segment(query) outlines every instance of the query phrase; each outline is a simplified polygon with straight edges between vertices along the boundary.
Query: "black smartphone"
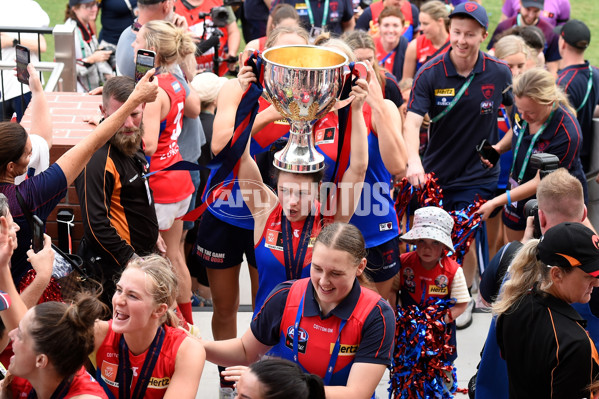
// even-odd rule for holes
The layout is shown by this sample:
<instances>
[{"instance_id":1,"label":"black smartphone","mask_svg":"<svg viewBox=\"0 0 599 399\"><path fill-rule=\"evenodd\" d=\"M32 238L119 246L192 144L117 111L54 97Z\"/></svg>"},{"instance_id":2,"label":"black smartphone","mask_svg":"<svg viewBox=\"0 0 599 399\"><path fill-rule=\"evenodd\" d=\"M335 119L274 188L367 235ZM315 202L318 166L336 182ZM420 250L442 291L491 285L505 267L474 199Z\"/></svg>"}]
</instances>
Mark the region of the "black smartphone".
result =
<instances>
[{"instance_id":1,"label":"black smartphone","mask_svg":"<svg viewBox=\"0 0 599 399\"><path fill-rule=\"evenodd\" d=\"M136 83L141 80L148 70L154 68L155 52L149 50L141 49L137 51L136 65L135 74L135 79Z\"/></svg>"},{"instance_id":2,"label":"black smartphone","mask_svg":"<svg viewBox=\"0 0 599 399\"><path fill-rule=\"evenodd\" d=\"M16 45L16 62L17 78L19 82L25 84L29 84L28 79L29 81L29 73L27 70L27 66L30 62L30 51L27 47L20 45Z\"/></svg>"},{"instance_id":3,"label":"black smartphone","mask_svg":"<svg viewBox=\"0 0 599 399\"><path fill-rule=\"evenodd\" d=\"M33 214L33 231L32 246L35 253L36 253L42 250L44 245L44 225L40 218Z\"/></svg>"},{"instance_id":4,"label":"black smartphone","mask_svg":"<svg viewBox=\"0 0 599 399\"><path fill-rule=\"evenodd\" d=\"M500 158L500 155L490 143L485 139L483 139L480 144L476 146L476 150L481 156L483 158L487 160L495 166Z\"/></svg>"}]
</instances>

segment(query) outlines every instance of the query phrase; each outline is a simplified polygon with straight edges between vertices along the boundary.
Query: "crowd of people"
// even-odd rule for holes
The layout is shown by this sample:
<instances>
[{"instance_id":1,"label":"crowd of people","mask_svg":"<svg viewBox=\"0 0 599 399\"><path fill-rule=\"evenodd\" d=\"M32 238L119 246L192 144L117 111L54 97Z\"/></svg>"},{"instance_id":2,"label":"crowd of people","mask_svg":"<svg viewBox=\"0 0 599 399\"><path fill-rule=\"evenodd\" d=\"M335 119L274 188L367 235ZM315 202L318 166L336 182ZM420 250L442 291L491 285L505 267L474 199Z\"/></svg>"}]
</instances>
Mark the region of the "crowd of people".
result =
<instances>
[{"instance_id":1,"label":"crowd of people","mask_svg":"<svg viewBox=\"0 0 599 399\"><path fill-rule=\"evenodd\" d=\"M431 345L428 340L405 342L399 318L437 308L431 318L411 320L443 330L437 361L443 364L436 397L452 397L455 390L456 329L469 328L479 289L481 305L493 310L493 318L469 395L478 398L592 397L599 382L599 292L599 238L587 215L589 174L594 166L592 117L599 116L599 71L584 58L592 36L585 22L570 18L569 0L505 0L496 30L489 32L489 16L481 1L447 0L382 0L369 5L353 0L298 1L144 0L68 0L64 22L75 27L77 90L102 97L99 117L86 116L95 130L51 164L52 118L37 70L29 63L29 83L19 96L8 73L1 76L11 93L2 100L2 117L20 119L27 104L33 120L28 131L16 121L0 122L0 344L8 375L1 384L0 397L196 398L206 361L219 366L219 398L371 398L388 367L396 381L421 371L412 364L396 364L401 345ZM324 166L307 171L282 167L278 156L297 133L263 79L259 56L281 46L312 46L347 63L349 79L340 80L342 94L313 125L311 143ZM31 249L37 219L44 223L74 183L80 204L84 235L77 249L86 272L103 287L64 304L48 293L57 283L53 277L59 258L46 234L42 248ZM248 329L238 338L239 284L251 286L253 317ZM289 80L281 93L298 104L310 102L314 89ZM212 306L212 326L194 325L192 305ZM153 52L155 67L141 75L136 69L137 56ZM403 201L398 182L428 196ZM473 242L457 257L460 234L472 234ZM463 227L455 216L469 209L476 222ZM2 48L17 45L17 38L2 32ZM420 397L431 395L429 384L414 385ZM251 281L240 281L241 264L247 264ZM295 68L301 70L312 61L307 55ZM33 45L33 38L24 34L20 44ZM96 20L100 12L103 29L97 33ZM211 327L214 341L201 337ZM247 45L240 54L242 33ZM489 37L487 53L480 48Z\"/></svg>"}]
</instances>

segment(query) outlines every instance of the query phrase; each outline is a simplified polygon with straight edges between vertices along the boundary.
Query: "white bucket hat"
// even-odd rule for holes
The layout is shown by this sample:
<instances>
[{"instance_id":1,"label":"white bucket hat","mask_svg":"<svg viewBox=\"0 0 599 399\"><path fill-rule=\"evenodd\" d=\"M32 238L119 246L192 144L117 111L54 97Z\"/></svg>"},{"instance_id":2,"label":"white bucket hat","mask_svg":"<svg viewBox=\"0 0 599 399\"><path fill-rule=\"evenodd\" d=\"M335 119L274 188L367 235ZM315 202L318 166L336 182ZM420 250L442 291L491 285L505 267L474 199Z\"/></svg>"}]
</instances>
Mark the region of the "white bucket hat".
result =
<instances>
[{"instance_id":1,"label":"white bucket hat","mask_svg":"<svg viewBox=\"0 0 599 399\"><path fill-rule=\"evenodd\" d=\"M190 84L192 87L198 94L202 102L210 103L216 101L218 94L224 84L228 79L224 77L220 77L212 72L204 72L195 76Z\"/></svg>"},{"instance_id":2,"label":"white bucket hat","mask_svg":"<svg viewBox=\"0 0 599 399\"><path fill-rule=\"evenodd\" d=\"M421 208L415 211L414 218L414 223L409 232L399 237L404 241L413 244L420 239L429 239L437 241L443 244L450 251L454 250L451 234L454 224L453 218L444 210L437 207L430 206Z\"/></svg>"}]
</instances>

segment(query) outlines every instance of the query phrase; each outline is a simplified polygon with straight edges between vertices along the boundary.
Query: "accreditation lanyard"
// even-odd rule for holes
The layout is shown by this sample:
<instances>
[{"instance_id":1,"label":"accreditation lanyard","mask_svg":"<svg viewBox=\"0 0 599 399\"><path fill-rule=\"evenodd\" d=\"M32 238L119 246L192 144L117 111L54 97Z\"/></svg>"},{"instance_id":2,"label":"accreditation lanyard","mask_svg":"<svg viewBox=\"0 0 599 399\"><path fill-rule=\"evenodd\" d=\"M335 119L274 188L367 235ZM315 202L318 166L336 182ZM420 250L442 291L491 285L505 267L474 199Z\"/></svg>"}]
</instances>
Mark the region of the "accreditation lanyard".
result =
<instances>
[{"instance_id":1,"label":"accreditation lanyard","mask_svg":"<svg viewBox=\"0 0 599 399\"><path fill-rule=\"evenodd\" d=\"M160 353L164 341L165 333L164 329L161 325L158 329L153 341L149 348L141 370L132 396L131 395L131 386L133 374L130 361L128 346L123 335L121 337L119 347L119 365L117 375L119 387L119 398L124 399L143 399L153 371Z\"/></svg>"},{"instance_id":2,"label":"accreditation lanyard","mask_svg":"<svg viewBox=\"0 0 599 399\"><path fill-rule=\"evenodd\" d=\"M584 98L582 102L578 108L575 110L578 112L585 106L588 100L593 84L593 72L592 67L589 63L589 78L588 80L586 93Z\"/></svg>"},{"instance_id":3,"label":"accreditation lanyard","mask_svg":"<svg viewBox=\"0 0 599 399\"><path fill-rule=\"evenodd\" d=\"M395 54L396 50L392 50L394 51L389 52L384 58L379 61L379 65L382 66L384 66L385 63L391 56Z\"/></svg>"},{"instance_id":4,"label":"accreditation lanyard","mask_svg":"<svg viewBox=\"0 0 599 399\"><path fill-rule=\"evenodd\" d=\"M70 389L71 384L74 376L70 376L62 380L61 382L52 394L50 399L62 399L66 397ZM37 399L37 395L36 390L32 388L28 395L28 399Z\"/></svg>"},{"instance_id":5,"label":"accreditation lanyard","mask_svg":"<svg viewBox=\"0 0 599 399\"><path fill-rule=\"evenodd\" d=\"M534 147L538 139L543 132L551 121L554 115L556 108L553 108L548 118L537 132L533 137L530 144L528 149L518 176L518 184L521 183L524 175ZM519 148L526 131L528 125L526 121L523 124L522 129L519 133L517 142L513 153L514 155L511 169L510 176L513 176L516 161Z\"/></svg>"},{"instance_id":6,"label":"accreditation lanyard","mask_svg":"<svg viewBox=\"0 0 599 399\"><path fill-rule=\"evenodd\" d=\"M347 320L341 320L339 328L339 333L335 343L323 381L325 386L329 386L332 377L333 371L335 367L340 347L340 339L341 333L343 329L346 324ZM298 349L299 327L304 306L305 292L304 291L297 313L294 326L293 337L293 358L295 363L299 364L298 357Z\"/></svg>"},{"instance_id":7,"label":"accreditation lanyard","mask_svg":"<svg viewBox=\"0 0 599 399\"><path fill-rule=\"evenodd\" d=\"M304 262L308 248L315 218L311 213L306 219L303 226L296 253L294 255L293 246L293 229L290 222L283 213L281 223L281 227L283 239L283 245L286 275L288 280L300 279L303 268Z\"/></svg>"},{"instance_id":8,"label":"accreditation lanyard","mask_svg":"<svg viewBox=\"0 0 599 399\"><path fill-rule=\"evenodd\" d=\"M321 23L321 27L324 29L327 23L328 14L329 10L329 0L325 0L323 14L322 22ZM305 0L305 2L307 10L310 23L313 28L315 24L313 13L310 4L310 0Z\"/></svg>"},{"instance_id":9,"label":"accreditation lanyard","mask_svg":"<svg viewBox=\"0 0 599 399\"><path fill-rule=\"evenodd\" d=\"M469 78L462 86L457 94L448 106L440 113L433 118L431 119L431 123L437 122L439 120L447 114L452 109L462 96L471 83L474 78L475 74L473 72L472 74Z\"/></svg>"}]
</instances>

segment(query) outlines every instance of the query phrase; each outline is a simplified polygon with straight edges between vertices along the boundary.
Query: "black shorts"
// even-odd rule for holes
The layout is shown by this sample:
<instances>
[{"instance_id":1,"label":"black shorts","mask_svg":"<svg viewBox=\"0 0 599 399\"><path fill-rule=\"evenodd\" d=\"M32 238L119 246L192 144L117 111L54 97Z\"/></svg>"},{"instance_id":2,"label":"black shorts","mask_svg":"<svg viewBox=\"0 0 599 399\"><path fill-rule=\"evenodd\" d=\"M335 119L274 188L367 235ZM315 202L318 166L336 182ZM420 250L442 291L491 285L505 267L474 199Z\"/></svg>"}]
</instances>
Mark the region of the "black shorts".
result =
<instances>
[{"instance_id":1,"label":"black shorts","mask_svg":"<svg viewBox=\"0 0 599 399\"><path fill-rule=\"evenodd\" d=\"M374 282L384 282L394 277L399 272L400 268L399 238L398 236L390 240L377 246L368 249L366 273Z\"/></svg>"},{"instance_id":2,"label":"black shorts","mask_svg":"<svg viewBox=\"0 0 599 399\"><path fill-rule=\"evenodd\" d=\"M217 218L211 212L205 211L200 219L196 241L194 245L193 254L204 267L212 269L224 269L232 267L242 263L244 253L247 261L252 267L256 267L256 262L254 252L254 243L253 230L244 229L227 223Z\"/></svg>"}]
</instances>

